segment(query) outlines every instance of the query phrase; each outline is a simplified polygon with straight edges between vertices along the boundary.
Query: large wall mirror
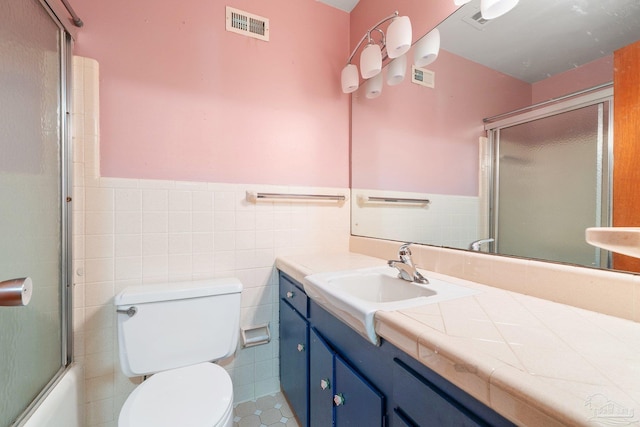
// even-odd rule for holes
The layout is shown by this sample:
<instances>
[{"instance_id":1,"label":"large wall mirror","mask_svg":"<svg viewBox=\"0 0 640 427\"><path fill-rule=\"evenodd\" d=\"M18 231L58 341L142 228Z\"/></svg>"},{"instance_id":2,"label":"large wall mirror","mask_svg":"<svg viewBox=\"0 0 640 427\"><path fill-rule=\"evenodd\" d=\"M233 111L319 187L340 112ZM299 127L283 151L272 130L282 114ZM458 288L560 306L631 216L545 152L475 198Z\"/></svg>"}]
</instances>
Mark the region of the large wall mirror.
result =
<instances>
[{"instance_id":1,"label":"large wall mirror","mask_svg":"<svg viewBox=\"0 0 640 427\"><path fill-rule=\"evenodd\" d=\"M479 0L470 1L438 25L441 43L437 60L414 73L411 69L413 51L408 52L408 72L402 84L383 87L382 94L374 99L366 98L366 84L352 94L352 235L356 235L466 249L475 241L491 238L495 241L475 246L482 251L607 268L610 256L584 242L585 227L610 225L613 128L611 124L615 51L640 39L640 3L636 0L597 1L593 0L521 0L513 10L489 22L481 19Z\"/></svg>"}]
</instances>

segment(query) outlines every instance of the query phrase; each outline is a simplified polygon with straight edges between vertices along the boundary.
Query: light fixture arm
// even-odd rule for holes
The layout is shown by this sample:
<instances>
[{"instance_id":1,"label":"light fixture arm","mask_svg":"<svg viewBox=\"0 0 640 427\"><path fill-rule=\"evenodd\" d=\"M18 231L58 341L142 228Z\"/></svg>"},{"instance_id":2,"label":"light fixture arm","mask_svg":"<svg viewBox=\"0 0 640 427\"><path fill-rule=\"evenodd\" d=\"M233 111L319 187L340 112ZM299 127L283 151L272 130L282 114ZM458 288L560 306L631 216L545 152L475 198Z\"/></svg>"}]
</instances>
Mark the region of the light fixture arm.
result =
<instances>
[{"instance_id":1,"label":"light fixture arm","mask_svg":"<svg viewBox=\"0 0 640 427\"><path fill-rule=\"evenodd\" d=\"M384 23L399 16L399 12L395 11L393 14L381 20L368 30L363 36L352 52L348 59L347 64L350 64L353 58L358 50L362 45L365 40L371 42L371 32L375 30L379 31L382 35L383 39L383 47L385 43L385 37L384 33L381 29L377 28Z\"/></svg>"},{"instance_id":2,"label":"light fixture arm","mask_svg":"<svg viewBox=\"0 0 640 427\"><path fill-rule=\"evenodd\" d=\"M380 32L381 36L381 48L384 48L386 45L386 38L385 34L382 29L376 28L373 30L370 31L376 31ZM369 42L371 42L371 37L368 38L370 38Z\"/></svg>"}]
</instances>

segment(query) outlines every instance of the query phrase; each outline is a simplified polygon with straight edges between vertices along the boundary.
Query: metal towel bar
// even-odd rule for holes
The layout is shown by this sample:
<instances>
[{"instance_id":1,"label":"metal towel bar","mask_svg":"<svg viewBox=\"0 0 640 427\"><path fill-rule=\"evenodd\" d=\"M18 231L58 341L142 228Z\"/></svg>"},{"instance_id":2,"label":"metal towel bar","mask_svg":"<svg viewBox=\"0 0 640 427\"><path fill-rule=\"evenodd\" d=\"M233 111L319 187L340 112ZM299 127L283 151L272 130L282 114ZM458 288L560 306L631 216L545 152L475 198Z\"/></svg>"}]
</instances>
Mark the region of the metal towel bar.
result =
<instances>
[{"instance_id":1,"label":"metal towel bar","mask_svg":"<svg viewBox=\"0 0 640 427\"><path fill-rule=\"evenodd\" d=\"M266 193L247 191L246 194L246 198L248 201L255 202L259 199L277 199L300 200L313 200L336 201L346 201L346 195L330 195L308 194L297 194L275 193Z\"/></svg>"},{"instance_id":2,"label":"metal towel bar","mask_svg":"<svg viewBox=\"0 0 640 427\"><path fill-rule=\"evenodd\" d=\"M408 198L394 197L368 196L361 196L361 201L366 203L367 202L372 202L395 203L401 203L422 204L429 204L431 200L427 199Z\"/></svg>"}]
</instances>

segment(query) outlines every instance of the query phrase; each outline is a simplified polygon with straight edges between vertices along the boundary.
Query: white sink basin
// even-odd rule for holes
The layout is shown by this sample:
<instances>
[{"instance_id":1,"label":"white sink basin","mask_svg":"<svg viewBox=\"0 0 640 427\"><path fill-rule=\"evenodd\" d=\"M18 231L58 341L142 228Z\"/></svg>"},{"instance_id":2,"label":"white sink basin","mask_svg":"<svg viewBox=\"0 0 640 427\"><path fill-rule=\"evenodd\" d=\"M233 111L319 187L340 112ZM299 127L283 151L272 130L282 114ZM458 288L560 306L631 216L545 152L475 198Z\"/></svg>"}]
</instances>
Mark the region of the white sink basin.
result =
<instances>
[{"instance_id":1,"label":"white sink basin","mask_svg":"<svg viewBox=\"0 0 640 427\"><path fill-rule=\"evenodd\" d=\"M376 345L379 341L374 326L374 315L377 310L391 311L440 302L451 299L472 295L479 291L450 283L426 276L431 283L425 285L408 282L397 277L398 272L395 268L387 267L377 267L362 269L309 275L305 279L304 287L306 292L312 299L355 329Z\"/></svg>"},{"instance_id":2,"label":"white sink basin","mask_svg":"<svg viewBox=\"0 0 640 427\"><path fill-rule=\"evenodd\" d=\"M371 303L383 303L403 301L421 297L429 297L437 294L434 290L424 285L420 285L396 278L398 275L392 276L382 273L373 273L369 272L364 274L355 274L335 277L327 280L328 284L337 288L341 292Z\"/></svg>"}]
</instances>

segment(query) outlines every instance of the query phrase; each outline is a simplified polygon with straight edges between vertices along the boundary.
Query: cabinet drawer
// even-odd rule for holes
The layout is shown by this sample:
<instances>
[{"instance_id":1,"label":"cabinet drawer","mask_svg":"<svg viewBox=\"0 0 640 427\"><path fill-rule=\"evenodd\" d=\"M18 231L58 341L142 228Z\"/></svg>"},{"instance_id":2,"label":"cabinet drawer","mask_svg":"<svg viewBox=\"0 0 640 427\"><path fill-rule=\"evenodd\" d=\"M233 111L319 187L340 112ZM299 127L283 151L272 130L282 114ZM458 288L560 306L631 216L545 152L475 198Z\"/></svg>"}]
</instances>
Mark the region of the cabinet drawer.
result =
<instances>
[{"instance_id":1,"label":"cabinet drawer","mask_svg":"<svg viewBox=\"0 0 640 427\"><path fill-rule=\"evenodd\" d=\"M489 426L485 422L455 400L443 392L425 378L398 359L394 359L393 376L393 394L394 400L400 409L416 424L421 427L430 426Z\"/></svg>"},{"instance_id":2,"label":"cabinet drawer","mask_svg":"<svg viewBox=\"0 0 640 427\"><path fill-rule=\"evenodd\" d=\"M283 299L293 306L300 314L306 318L308 317L308 298L303 289L297 286L293 281L283 274L280 274L280 287L279 285L280 298Z\"/></svg>"}]
</instances>

